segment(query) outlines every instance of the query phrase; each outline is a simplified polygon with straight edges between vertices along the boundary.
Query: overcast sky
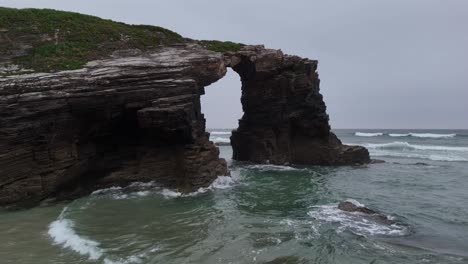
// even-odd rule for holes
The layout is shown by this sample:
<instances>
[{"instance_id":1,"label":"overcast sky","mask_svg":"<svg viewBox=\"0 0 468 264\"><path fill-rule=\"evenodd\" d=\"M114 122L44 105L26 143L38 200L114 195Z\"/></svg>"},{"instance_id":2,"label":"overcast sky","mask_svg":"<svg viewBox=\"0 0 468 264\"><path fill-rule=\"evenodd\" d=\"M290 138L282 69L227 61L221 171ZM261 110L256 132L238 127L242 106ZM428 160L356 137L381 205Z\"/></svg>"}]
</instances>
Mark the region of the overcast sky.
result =
<instances>
[{"instance_id":1,"label":"overcast sky","mask_svg":"<svg viewBox=\"0 0 468 264\"><path fill-rule=\"evenodd\" d=\"M26 7L49 8L79 12L134 24L150 24L165 27L191 38L229 40L251 44L264 44L268 47L281 49L286 53L319 60L319 71L322 90L333 128L468 128L468 0L391 0L387 1L365 0L320 1L304 0L275 1L271 0L207 0L187 1L169 0L165 1L145 0L85 0L75 1L53 0L0 0L0 6L22 8ZM209 128L236 127L241 114L239 77L231 71L224 79L209 87L202 101Z\"/></svg>"}]
</instances>

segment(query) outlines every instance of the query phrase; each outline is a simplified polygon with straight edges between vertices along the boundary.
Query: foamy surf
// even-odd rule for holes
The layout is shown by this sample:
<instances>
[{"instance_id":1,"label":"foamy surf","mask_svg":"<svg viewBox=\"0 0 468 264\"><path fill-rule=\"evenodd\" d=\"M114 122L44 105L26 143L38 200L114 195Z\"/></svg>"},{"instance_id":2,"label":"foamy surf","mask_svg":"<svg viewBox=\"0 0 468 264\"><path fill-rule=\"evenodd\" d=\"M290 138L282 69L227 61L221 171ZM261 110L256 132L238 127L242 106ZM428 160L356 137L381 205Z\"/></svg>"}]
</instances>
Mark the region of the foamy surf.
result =
<instances>
[{"instance_id":1,"label":"foamy surf","mask_svg":"<svg viewBox=\"0 0 468 264\"><path fill-rule=\"evenodd\" d=\"M49 225L48 234L52 239L54 244L58 245L65 249L67 249L86 257L90 260L93 261L101 260L105 264L132 264L141 263L146 256L146 252L129 256L124 258L120 258L115 256L105 256L106 250L102 249L99 242L79 235L75 230L75 223L71 220L66 218L67 206L62 211L58 218ZM159 247L154 247L147 251L151 252L159 251Z\"/></svg>"},{"instance_id":2,"label":"foamy surf","mask_svg":"<svg viewBox=\"0 0 468 264\"><path fill-rule=\"evenodd\" d=\"M230 143L230 138L216 137L210 137L210 141L214 142L215 143L223 143L227 144Z\"/></svg>"},{"instance_id":3,"label":"foamy surf","mask_svg":"<svg viewBox=\"0 0 468 264\"><path fill-rule=\"evenodd\" d=\"M453 134L443 134L425 133L405 133L401 134L397 133L390 133L389 136L392 137L408 137L427 138L431 138L435 139L440 138L452 138L456 137L456 134L452 133Z\"/></svg>"},{"instance_id":4,"label":"foamy surf","mask_svg":"<svg viewBox=\"0 0 468 264\"><path fill-rule=\"evenodd\" d=\"M407 226L396 224L392 224L390 225L378 222L367 215L359 212L346 212L339 209L337 204L330 204L326 205L314 206L312 210L308 212L308 215L314 219L322 222L336 224L338 225L337 229L339 233L347 230L356 234L366 236L373 236L377 235L384 236L403 236L408 234L409 230ZM354 200L347 200L361 206L363 205ZM386 219L393 220L394 218L388 215Z\"/></svg>"},{"instance_id":5,"label":"foamy surf","mask_svg":"<svg viewBox=\"0 0 468 264\"><path fill-rule=\"evenodd\" d=\"M207 187L201 187L196 191L188 193L183 193L173 189L159 187L153 182L144 183L140 182L133 183L126 187L112 187L98 190L93 192L91 195L111 197L116 200L125 199L131 199L143 197L153 194L160 195L167 199L171 199L181 197L191 197L211 191L218 189L225 189L230 188L237 178L234 176L219 176Z\"/></svg>"},{"instance_id":6,"label":"foamy surf","mask_svg":"<svg viewBox=\"0 0 468 264\"><path fill-rule=\"evenodd\" d=\"M364 137L371 137L382 136L385 134L383 133L371 133L359 132L355 132L355 136Z\"/></svg>"},{"instance_id":7,"label":"foamy surf","mask_svg":"<svg viewBox=\"0 0 468 264\"><path fill-rule=\"evenodd\" d=\"M306 169L299 168L295 168L290 166L282 165L263 164L260 164L256 165L248 165L247 168L262 171L302 171Z\"/></svg>"},{"instance_id":8,"label":"foamy surf","mask_svg":"<svg viewBox=\"0 0 468 264\"><path fill-rule=\"evenodd\" d=\"M208 133L212 134L210 135L231 135L231 132L221 131L213 131Z\"/></svg>"},{"instance_id":9,"label":"foamy surf","mask_svg":"<svg viewBox=\"0 0 468 264\"><path fill-rule=\"evenodd\" d=\"M411 144L407 142L403 142L395 141L397 142L385 143L377 144L373 144L369 143L364 145L366 148L373 149L397 149L404 150L425 150L446 151L451 151L468 152L468 147L459 147L445 146L425 145L421 145Z\"/></svg>"},{"instance_id":10,"label":"foamy surf","mask_svg":"<svg viewBox=\"0 0 468 264\"><path fill-rule=\"evenodd\" d=\"M79 236L74 229L74 222L71 220L63 218L67 208L65 208L60 215L56 221L52 222L49 226L48 232L49 236L53 239L54 243L61 246L66 249L69 249L81 255L87 256L91 260L96 260L101 258L104 252L103 250L99 248L99 242Z\"/></svg>"},{"instance_id":11,"label":"foamy surf","mask_svg":"<svg viewBox=\"0 0 468 264\"><path fill-rule=\"evenodd\" d=\"M395 142L375 144L374 143L360 144L369 150L371 156L378 157L396 157L409 158L424 159L436 161L463 162L468 162L468 147L441 146L435 145L423 145L411 144L407 142L403 142L395 141Z\"/></svg>"},{"instance_id":12,"label":"foamy surf","mask_svg":"<svg viewBox=\"0 0 468 264\"><path fill-rule=\"evenodd\" d=\"M74 227L75 223L71 220L64 218L68 207L65 207L60 214L58 218L49 225L49 230L47 232L52 239L54 243L61 246L66 249L69 249L81 255L86 256L91 260L96 260L101 258L104 253L103 249L99 248L99 242L80 236L75 232Z\"/></svg>"}]
</instances>

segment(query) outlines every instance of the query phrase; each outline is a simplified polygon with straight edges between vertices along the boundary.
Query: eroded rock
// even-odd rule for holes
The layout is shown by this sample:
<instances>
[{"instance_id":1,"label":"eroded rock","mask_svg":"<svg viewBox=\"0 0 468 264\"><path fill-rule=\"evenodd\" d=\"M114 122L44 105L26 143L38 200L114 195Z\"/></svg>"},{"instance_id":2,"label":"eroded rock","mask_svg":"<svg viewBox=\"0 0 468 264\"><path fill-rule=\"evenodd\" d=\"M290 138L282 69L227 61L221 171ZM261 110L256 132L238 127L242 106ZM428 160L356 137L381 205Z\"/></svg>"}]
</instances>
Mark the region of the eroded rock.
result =
<instances>
[{"instance_id":1,"label":"eroded rock","mask_svg":"<svg viewBox=\"0 0 468 264\"><path fill-rule=\"evenodd\" d=\"M320 82L317 71L317 61L283 54L280 50L266 49L262 46L248 46L238 52L226 55L226 63L230 66L240 75L242 83L242 103L244 114L239 123L239 128L232 133L231 140L234 154L233 159L261 163L283 164L288 163L322 165L348 165L366 163L370 162L368 150L364 147L343 145L339 139L330 131L329 118L326 112L326 107L319 89Z\"/></svg>"}]
</instances>

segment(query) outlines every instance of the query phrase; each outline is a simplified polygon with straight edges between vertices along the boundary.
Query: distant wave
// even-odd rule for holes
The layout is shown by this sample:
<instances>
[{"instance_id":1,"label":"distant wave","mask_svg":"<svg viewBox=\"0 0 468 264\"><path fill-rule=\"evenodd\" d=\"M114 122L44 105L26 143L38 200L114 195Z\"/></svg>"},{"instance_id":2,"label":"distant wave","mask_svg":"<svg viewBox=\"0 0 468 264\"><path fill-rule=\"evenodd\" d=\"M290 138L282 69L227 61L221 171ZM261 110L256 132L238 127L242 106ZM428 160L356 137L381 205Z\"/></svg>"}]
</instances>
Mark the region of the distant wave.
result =
<instances>
[{"instance_id":1,"label":"distant wave","mask_svg":"<svg viewBox=\"0 0 468 264\"><path fill-rule=\"evenodd\" d=\"M355 132L355 136L364 137L372 137L383 136L387 135L391 137L406 137L427 138L431 138L435 139L440 138L452 138L457 136L458 135L454 133L450 134L446 134L426 133L411 133L413 132L405 133L388 133L388 134L381 132L368 133L366 132Z\"/></svg>"},{"instance_id":2,"label":"distant wave","mask_svg":"<svg viewBox=\"0 0 468 264\"><path fill-rule=\"evenodd\" d=\"M232 132L220 131L211 131L213 132L208 132L212 135L230 135L231 133Z\"/></svg>"},{"instance_id":3,"label":"distant wave","mask_svg":"<svg viewBox=\"0 0 468 264\"><path fill-rule=\"evenodd\" d=\"M217 137L214 137L210 138L210 142L211 141L215 143L230 143L230 138Z\"/></svg>"},{"instance_id":4,"label":"distant wave","mask_svg":"<svg viewBox=\"0 0 468 264\"><path fill-rule=\"evenodd\" d=\"M390 133L389 136L394 137L409 137L407 136L422 138L452 138L456 136L458 134L443 134L425 133L408 133L404 134Z\"/></svg>"},{"instance_id":5,"label":"distant wave","mask_svg":"<svg viewBox=\"0 0 468 264\"><path fill-rule=\"evenodd\" d=\"M407 142L391 142L393 143L371 144L367 144L364 146L370 149L377 149L398 150L424 150L445 151L455 151L468 152L468 147L459 147L443 146L421 145L414 145Z\"/></svg>"},{"instance_id":6,"label":"distant wave","mask_svg":"<svg viewBox=\"0 0 468 264\"><path fill-rule=\"evenodd\" d=\"M411 144L407 142L390 142L392 143L372 144L363 144L363 146L369 149L371 156L388 157L397 157L410 158L425 159L437 161L468 162L468 147L439 146L431 145L421 145Z\"/></svg>"},{"instance_id":7,"label":"distant wave","mask_svg":"<svg viewBox=\"0 0 468 264\"><path fill-rule=\"evenodd\" d=\"M383 133L369 133L359 132L355 132L355 136L366 137L371 137L382 136L385 134Z\"/></svg>"}]
</instances>

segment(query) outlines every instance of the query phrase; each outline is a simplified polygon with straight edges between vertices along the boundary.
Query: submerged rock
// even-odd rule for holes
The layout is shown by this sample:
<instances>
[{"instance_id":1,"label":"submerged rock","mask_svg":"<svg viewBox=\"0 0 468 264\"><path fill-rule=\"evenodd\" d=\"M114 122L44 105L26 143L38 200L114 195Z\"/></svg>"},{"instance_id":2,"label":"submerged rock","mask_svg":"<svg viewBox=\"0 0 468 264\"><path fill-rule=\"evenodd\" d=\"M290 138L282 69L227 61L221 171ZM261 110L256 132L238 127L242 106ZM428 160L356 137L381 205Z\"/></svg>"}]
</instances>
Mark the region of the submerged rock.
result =
<instances>
[{"instance_id":1,"label":"submerged rock","mask_svg":"<svg viewBox=\"0 0 468 264\"><path fill-rule=\"evenodd\" d=\"M388 225L392 225L396 222L390 219L385 215L376 211L363 206L357 205L355 203L348 201L343 201L345 202L340 202L338 205L338 209L348 212L357 212L362 213L368 217L380 223Z\"/></svg>"}]
</instances>

